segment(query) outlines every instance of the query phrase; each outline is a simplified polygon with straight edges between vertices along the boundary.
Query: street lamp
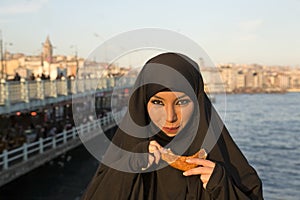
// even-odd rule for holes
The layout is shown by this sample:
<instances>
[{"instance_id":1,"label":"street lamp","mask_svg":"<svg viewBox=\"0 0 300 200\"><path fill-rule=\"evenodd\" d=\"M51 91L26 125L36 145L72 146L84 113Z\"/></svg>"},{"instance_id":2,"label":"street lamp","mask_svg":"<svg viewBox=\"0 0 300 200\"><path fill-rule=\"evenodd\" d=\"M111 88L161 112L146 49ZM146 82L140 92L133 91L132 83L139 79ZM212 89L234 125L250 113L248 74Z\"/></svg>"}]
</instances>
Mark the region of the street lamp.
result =
<instances>
[{"instance_id":1,"label":"street lamp","mask_svg":"<svg viewBox=\"0 0 300 200\"><path fill-rule=\"evenodd\" d=\"M3 78L4 66L3 50L3 43L2 36L2 32L0 29L0 48L1 62L1 78Z\"/></svg>"},{"instance_id":2,"label":"street lamp","mask_svg":"<svg viewBox=\"0 0 300 200\"><path fill-rule=\"evenodd\" d=\"M104 62L108 62L107 59L107 44L105 42L105 38L98 34L99 33L94 33L94 37L99 38L102 40L104 45L105 45L104 48Z\"/></svg>"},{"instance_id":3,"label":"street lamp","mask_svg":"<svg viewBox=\"0 0 300 200\"><path fill-rule=\"evenodd\" d=\"M73 49L74 49L75 57L76 58L77 58L78 48L77 50L77 45L71 45L70 48Z\"/></svg>"},{"instance_id":4,"label":"street lamp","mask_svg":"<svg viewBox=\"0 0 300 200\"><path fill-rule=\"evenodd\" d=\"M11 46L14 44L10 42L5 42L4 52L4 56L5 66L4 65L5 73L5 80L7 77L7 55L8 51L7 50L7 46Z\"/></svg>"}]
</instances>

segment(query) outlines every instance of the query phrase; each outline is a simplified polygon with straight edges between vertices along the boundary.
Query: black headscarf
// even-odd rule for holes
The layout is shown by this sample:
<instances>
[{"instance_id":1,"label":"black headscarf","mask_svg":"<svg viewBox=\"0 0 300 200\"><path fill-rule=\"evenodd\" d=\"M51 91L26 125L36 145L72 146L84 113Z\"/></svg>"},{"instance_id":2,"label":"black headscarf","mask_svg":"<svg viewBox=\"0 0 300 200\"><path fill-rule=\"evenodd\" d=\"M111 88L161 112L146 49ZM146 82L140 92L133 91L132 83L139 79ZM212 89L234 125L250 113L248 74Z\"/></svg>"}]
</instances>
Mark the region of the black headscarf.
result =
<instances>
[{"instance_id":1,"label":"black headscarf","mask_svg":"<svg viewBox=\"0 0 300 200\"><path fill-rule=\"evenodd\" d=\"M84 199L178 199L262 199L262 193L261 182L255 171L249 164L232 139L204 91L204 83L197 64L186 56L176 53L163 53L149 60L144 66L137 78L129 101L128 109L113 139L113 144L108 148L102 164L97 171L85 194ZM183 92L191 98L195 105L195 109L191 118L185 128L175 137L169 137L151 123L147 110L147 104L150 98L160 91L176 91ZM181 155L192 155L202 147L209 151L207 159L216 162L216 166L205 190L199 176L183 177L182 172L167 165L163 160L158 165L154 164L146 170L142 171L148 165L148 145L151 140L155 140L163 146Z\"/></svg>"}]
</instances>

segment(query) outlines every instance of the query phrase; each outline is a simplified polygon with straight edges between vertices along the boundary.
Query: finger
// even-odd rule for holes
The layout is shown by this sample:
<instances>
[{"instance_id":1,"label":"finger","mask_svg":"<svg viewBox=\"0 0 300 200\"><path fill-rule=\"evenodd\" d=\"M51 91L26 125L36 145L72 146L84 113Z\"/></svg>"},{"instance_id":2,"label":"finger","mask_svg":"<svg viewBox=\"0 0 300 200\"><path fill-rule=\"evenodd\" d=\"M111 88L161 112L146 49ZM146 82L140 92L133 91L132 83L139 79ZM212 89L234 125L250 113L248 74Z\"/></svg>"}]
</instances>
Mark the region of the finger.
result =
<instances>
[{"instance_id":1,"label":"finger","mask_svg":"<svg viewBox=\"0 0 300 200\"><path fill-rule=\"evenodd\" d=\"M203 187L205 190L208 183L211 176L212 175L201 175L200 177L201 181L203 183Z\"/></svg>"},{"instance_id":2,"label":"finger","mask_svg":"<svg viewBox=\"0 0 300 200\"><path fill-rule=\"evenodd\" d=\"M153 140L151 142L150 140L150 145L156 146L158 149L162 149L161 145L157 142L158 141Z\"/></svg>"},{"instance_id":3,"label":"finger","mask_svg":"<svg viewBox=\"0 0 300 200\"><path fill-rule=\"evenodd\" d=\"M204 174L200 176L200 178L203 183L207 183L209 180L211 175L209 174Z\"/></svg>"},{"instance_id":4,"label":"finger","mask_svg":"<svg viewBox=\"0 0 300 200\"><path fill-rule=\"evenodd\" d=\"M149 153L155 153L153 152L159 151L158 147L154 145L151 145L150 143L149 148Z\"/></svg>"},{"instance_id":5,"label":"finger","mask_svg":"<svg viewBox=\"0 0 300 200\"><path fill-rule=\"evenodd\" d=\"M157 146L150 144L149 147L149 153L152 153L155 159L155 163L158 164L159 160L160 160L161 156L160 152Z\"/></svg>"},{"instance_id":6,"label":"finger","mask_svg":"<svg viewBox=\"0 0 300 200\"><path fill-rule=\"evenodd\" d=\"M191 169L184 172L183 174L184 176L197 175L205 175L210 174L212 173L214 168L208 167L197 167L192 169Z\"/></svg>"},{"instance_id":7,"label":"finger","mask_svg":"<svg viewBox=\"0 0 300 200\"><path fill-rule=\"evenodd\" d=\"M190 158L185 161L188 163L192 163L203 166L208 167L214 167L215 165L215 163L209 160L198 158Z\"/></svg>"},{"instance_id":8,"label":"finger","mask_svg":"<svg viewBox=\"0 0 300 200\"><path fill-rule=\"evenodd\" d=\"M149 154L148 157L148 162L149 166L152 165L155 159L153 155Z\"/></svg>"},{"instance_id":9,"label":"finger","mask_svg":"<svg viewBox=\"0 0 300 200\"><path fill-rule=\"evenodd\" d=\"M154 151L154 153L153 153L155 158L155 162L157 165L160 160L161 156L161 155L159 151Z\"/></svg>"},{"instance_id":10,"label":"finger","mask_svg":"<svg viewBox=\"0 0 300 200\"><path fill-rule=\"evenodd\" d=\"M149 154L148 155L148 163L146 167L143 167L141 168L143 171L149 168L153 163L155 159L153 155Z\"/></svg>"}]
</instances>

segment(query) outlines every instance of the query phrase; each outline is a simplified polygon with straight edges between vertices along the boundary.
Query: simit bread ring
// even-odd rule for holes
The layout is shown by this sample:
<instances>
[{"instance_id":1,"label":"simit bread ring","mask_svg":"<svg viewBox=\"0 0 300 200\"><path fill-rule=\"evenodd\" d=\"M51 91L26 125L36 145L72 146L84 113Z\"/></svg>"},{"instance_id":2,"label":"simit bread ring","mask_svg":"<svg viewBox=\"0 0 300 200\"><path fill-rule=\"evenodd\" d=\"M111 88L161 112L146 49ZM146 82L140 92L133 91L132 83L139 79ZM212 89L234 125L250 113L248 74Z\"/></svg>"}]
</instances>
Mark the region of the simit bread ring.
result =
<instances>
[{"instance_id":1,"label":"simit bread ring","mask_svg":"<svg viewBox=\"0 0 300 200\"><path fill-rule=\"evenodd\" d=\"M191 156L183 156L175 155L170 149L166 149L161 152L162 160L166 161L168 164L174 168L178 169L182 171L186 171L190 169L194 168L198 166L197 164L189 163L186 162L187 159L192 158L197 158L206 159L207 155L206 151L204 149L200 149L198 152Z\"/></svg>"}]
</instances>

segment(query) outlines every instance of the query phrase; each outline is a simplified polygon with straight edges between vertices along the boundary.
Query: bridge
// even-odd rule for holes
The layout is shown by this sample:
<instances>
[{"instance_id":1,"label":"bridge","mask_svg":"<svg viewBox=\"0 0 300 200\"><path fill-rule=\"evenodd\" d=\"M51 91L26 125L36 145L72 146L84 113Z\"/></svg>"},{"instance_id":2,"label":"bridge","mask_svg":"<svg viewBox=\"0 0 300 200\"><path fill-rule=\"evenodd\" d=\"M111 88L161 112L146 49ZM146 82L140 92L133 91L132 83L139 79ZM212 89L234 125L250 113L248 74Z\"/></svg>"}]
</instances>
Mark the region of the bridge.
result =
<instances>
[{"instance_id":1,"label":"bridge","mask_svg":"<svg viewBox=\"0 0 300 200\"><path fill-rule=\"evenodd\" d=\"M79 79L74 79L46 80L37 79L36 81L27 81L23 80L19 81L13 81L9 82L2 79L0 83L0 114L5 114L15 112L26 109L32 109L39 108L44 106L74 99L86 96L87 94L96 93L107 92L111 92L115 86L117 77L112 77L111 78L107 78ZM122 78L122 85L127 85L124 87L130 87L133 83L133 78Z\"/></svg>"},{"instance_id":2,"label":"bridge","mask_svg":"<svg viewBox=\"0 0 300 200\"><path fill-rule=\"evenodd\" d=\"M116 86L116 78L103 78L99 79L67 79L57 80L15 81L11 82L1 81L0 86L0 114L3 115L15 114L15 112L19 112L43 108L54 104L58 105L62 102L69 102L83 98L87 95L96 95L103 94L110 95ZM93 138L98 134L104 134L98 130L106 131L115 126L116 118L120 118L122 114L121 111L113 115L110 111L100 118L87 121L87 122L76 127L75 126L68 130L65 130L50 137L41 137L36 141L30 141L26 140L22 145L9 149L4 148L2 152L0 150L0 186L6 184L24 174L38 167L60 155L82 144L78 135L85 135L85 137ZM132 86L132 78L122 80L124 87L117 88L123 90Z\"/></svg>"}]
</instances>

